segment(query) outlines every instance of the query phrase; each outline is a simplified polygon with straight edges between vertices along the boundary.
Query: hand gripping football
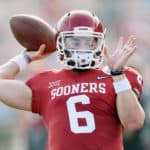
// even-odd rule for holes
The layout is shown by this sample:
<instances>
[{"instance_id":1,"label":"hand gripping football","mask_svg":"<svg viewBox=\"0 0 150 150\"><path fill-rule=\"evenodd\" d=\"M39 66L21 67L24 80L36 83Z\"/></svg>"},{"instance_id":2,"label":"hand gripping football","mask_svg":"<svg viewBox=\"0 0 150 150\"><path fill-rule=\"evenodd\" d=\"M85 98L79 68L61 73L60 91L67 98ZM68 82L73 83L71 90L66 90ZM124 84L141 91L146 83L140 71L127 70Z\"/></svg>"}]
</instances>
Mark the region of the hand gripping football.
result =
<instances>
[{"instance_id":1,"label":"hand gripping football","mask_svg":"<svg viewBox=\"0 0 150 150\"><path fill-rule=\"evenodd\" d=\"M10 22L10 27L13 34L15 38L22 46L26 48L27 51L37 51L42 43L46 44L45 54L46 53L51 53L56 50L56 39L55 41L56 35L56 30L50 26L47 22L40 18L36 16L21 14L11 17Z\"/></svg>"}]
</instances>

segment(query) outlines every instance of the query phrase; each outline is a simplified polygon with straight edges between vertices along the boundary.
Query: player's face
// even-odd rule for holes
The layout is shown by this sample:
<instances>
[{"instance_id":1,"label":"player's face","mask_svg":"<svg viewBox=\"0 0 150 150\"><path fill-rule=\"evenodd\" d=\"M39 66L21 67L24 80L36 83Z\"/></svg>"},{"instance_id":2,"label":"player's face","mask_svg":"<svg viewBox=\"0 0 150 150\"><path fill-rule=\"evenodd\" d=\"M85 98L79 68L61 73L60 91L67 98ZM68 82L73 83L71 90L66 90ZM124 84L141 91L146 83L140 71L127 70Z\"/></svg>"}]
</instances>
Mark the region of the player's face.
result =
<instances>
[{"instance_id":1,"label":"player's face","mask_svg":"<svg viewBox=\"0 0 150 150\"><path fill-rule=\"evenodd\" d=\"M102 49L104 42L104 37L103 33L94 32L90 30L78 30L80 31L74 30L76 31L71 31L61 32L57 40L58 45L56 46L58 47L60 56L63 56L63 59L62 59L67 67L67 68L74 69L83 69L81 70L95 68L99 66L101 64L102 60Z\"/></svg>"},{"instance_id":2,"label":"player's face","mask_svg":"<svg viewBox=\"0 0 150 150\"><path fill-rule=\"evenodd\" d=\"M85 36L81 35L83 36L66 36L64 40L64 48L65 56L68 60L68 63L73 66L73 65L77 65L76 64L81 67L86 67L90 65L88 64L93 65L94 63L94 61L91 61L93 57L95 59L100 59L101 51L98 49L99 47L98 41L99 43L101 40L100 38L91 36Z\"/></svg>"},{"instance_id":3,"label":"player's face","mask_svg":"<svg viewBox=\"0 0 150 150\"><path fill-rule=\"evenodd\" d=\"M65 45L63 46L67 49L78 50L92 50L96 49L97 45L97 39L92 37L75 37L69 36L71 37L67 37L65 40Z\"/></svg>"}]
</instances>

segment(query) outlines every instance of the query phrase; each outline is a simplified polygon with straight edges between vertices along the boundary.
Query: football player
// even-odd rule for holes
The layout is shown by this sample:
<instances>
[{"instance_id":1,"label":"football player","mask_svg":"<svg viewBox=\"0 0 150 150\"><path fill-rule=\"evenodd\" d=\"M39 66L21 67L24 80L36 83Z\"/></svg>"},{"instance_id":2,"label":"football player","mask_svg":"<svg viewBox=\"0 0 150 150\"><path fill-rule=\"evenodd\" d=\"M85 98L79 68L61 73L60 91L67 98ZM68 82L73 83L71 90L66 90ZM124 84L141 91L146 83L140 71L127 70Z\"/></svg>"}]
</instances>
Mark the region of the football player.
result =
<instances>
[{"instance_id":1,"label":"football player","mask_svg":"<svg viewBox=\"0 0 150 150\"><path fill-rule=\"evenodd\" d=\"M143 81L141 75L135 70L126 66L128 60L136 50L135 38L134 36L130 36L125 44L122 37L120 38L115 52L111 56L109 53L105 45L105 31L101 22L97 16L86 10L74 10L61 17L57 24L57 45L58 57L61 62L64 63L65 68L59 70L53 69L42 72L33 76L26 83L14 79L17 74L30 62L47 57L43 53L45 48L45 44L41 45L38 52L34 53L26 52L11 59L5 64L0 67L0 98L3 103L11 107L36 113L42 116L47 126L49 138L48 137L49 150L123 150L123 130L126 129L132 131L139 129L143 126L145 115L144 111L140 103L140 99L142 92ZM103 58L104 54L107 63L107 67L102 67L101 65Z\"/></svg>"}]
</instances>

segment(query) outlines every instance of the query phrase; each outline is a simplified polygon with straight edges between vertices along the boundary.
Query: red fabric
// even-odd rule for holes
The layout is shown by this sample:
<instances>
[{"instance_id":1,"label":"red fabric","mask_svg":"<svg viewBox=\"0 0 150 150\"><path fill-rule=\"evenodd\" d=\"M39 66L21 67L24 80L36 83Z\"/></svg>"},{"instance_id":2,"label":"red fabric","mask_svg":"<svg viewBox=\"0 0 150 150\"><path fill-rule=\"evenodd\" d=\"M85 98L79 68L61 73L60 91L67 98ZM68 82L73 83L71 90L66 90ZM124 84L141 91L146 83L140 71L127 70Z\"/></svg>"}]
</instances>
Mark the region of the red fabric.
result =
<instances>
[{"instance_id":1,"label":"red fabric","mask_svg":"<svg viewBox=\"0 0 150 150\"><path fill-rule=\"evenodd\" d=\"M127 76L129 81L131 82L129 83L133 86L131 87L137 89L141 97L142 93L143 81L141 74L134 69L129 67L127 67L125 71L126 75Z\"/></svg>"},{"instance_id":2,"label":"red fabric","mask_svg":"<svg viewBox=\"0 0 150 150\"><path fill-rule=\"evenodd\" d=\"M39 74L29 80L27 83L32 89L33 94L32 109L33 112L38 113L43 117L47 125L49 134L49 150L88 150L86 149L95 150L123 150L123 145L122 143L123 139L122 134L123 130L120 122L117 115L116 106L116 95L113 86L113 79L101 70L92 70L88 71L78 72L67 70L62 70L60 71L50 71ZM126 73L133 87L136 87L142 94L142 85L137 82L137 75L133 70L127 69ZM107 77L99 80L98 81L98 76Z\"/></svg>"}]
</instances>

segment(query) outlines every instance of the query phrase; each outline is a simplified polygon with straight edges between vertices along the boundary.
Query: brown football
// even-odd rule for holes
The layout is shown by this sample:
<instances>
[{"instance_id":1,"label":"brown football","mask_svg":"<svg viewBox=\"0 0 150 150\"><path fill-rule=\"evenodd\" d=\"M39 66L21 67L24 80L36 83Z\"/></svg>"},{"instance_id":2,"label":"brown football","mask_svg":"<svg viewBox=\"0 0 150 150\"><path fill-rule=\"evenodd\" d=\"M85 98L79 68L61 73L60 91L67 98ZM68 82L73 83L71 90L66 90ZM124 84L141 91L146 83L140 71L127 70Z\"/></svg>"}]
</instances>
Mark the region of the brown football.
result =
<instances>
[{"instance_id":1,"label":"brown football","mask_svg":"<svg viewBox=\"0 0 150 150\"><path fill-rule=\"evenodd\" d=\"M56 39L55 41L56 35L56 30L51 26L44 20L39 17L31 15L21 14L19 14L12 17L11 16L10 23L10 27L13 34L16 40L28 51L37 51L39 48L41 44L45 43L46 45L45 53L51 53L56 50Z\"/></svg>"}]
</instances>

